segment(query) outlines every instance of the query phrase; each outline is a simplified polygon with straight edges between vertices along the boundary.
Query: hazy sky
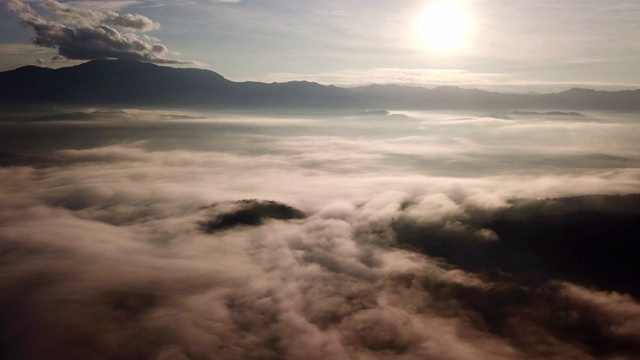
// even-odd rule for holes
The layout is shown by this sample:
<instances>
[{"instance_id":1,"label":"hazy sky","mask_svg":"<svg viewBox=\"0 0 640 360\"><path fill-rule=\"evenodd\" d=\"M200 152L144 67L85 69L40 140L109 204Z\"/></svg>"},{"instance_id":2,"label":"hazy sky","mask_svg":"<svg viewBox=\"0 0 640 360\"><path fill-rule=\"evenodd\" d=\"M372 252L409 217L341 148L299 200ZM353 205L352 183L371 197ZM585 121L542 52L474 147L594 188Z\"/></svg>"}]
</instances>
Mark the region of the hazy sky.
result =
<instances>
[{"instance_id":1,"label":"hazy sky","mask_svg":"<svg viewBox=\"0 0 640 360\"><path fill-rule=\"evenodd\" d=\"M445 84L506 90L560 90L575 86L611 89L631 89L640 87L640 47L637 36L640 31L640 2L633 0L604 1L598 0L557 1L553 0L510 1L506 0L458 0L453 5L457 10L437 16L442 22L427 30L428 10L449 5L437 0L318 0L296 1L289 0L93 1L33 1L3 0L4 6L0 6L0 70L36 63L61 66L59 56L53 65L50 59L59 54L78 58L113 56L114 52L105 52L95 46L110 46L121 51L124 41L150 62L193 62L186 65L211 69L233 80L285 81L303 79L339 85L379 83L417 84L427 86ZM52 33L44 34L42 26L68 32L62 37L51 39ZM424 35L423 31L430 31L444 44L433 46L433 34ZM450 23L467 29L463 34L456 34ZM109 41L98 42L96 30L100 36L110 36ZM43 47L31 45L36 39ZM35 36L38 25L42 32Z\"/></svg>"}]
</instances>

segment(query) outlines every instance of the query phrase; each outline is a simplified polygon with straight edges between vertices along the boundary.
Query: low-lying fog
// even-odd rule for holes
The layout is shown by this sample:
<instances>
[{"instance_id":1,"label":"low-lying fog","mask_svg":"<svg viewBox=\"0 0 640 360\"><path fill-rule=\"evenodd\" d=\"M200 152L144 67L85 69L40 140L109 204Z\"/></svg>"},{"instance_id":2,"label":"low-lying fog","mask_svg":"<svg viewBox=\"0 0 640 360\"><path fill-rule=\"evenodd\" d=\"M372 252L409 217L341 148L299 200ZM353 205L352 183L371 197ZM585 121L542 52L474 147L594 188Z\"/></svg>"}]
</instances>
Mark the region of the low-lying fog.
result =
<instances>
[{"instance_id":1,"label":"low-lying fog","mask_svg":"<svg viewBox=\"0 0 640 360\"><path fill-rule=\"evenodd\" d=\"M636 282L640 261L640 197L628 194L640 193L640 125L637 114L515 113L500 114L391 112L379 111L337 115L279 115L201 114L125 110L121 112L88 112L3 119L0 129L0 358L17 359L621 359L640 357L640 287Z\"/></svg>"}]
</instances>

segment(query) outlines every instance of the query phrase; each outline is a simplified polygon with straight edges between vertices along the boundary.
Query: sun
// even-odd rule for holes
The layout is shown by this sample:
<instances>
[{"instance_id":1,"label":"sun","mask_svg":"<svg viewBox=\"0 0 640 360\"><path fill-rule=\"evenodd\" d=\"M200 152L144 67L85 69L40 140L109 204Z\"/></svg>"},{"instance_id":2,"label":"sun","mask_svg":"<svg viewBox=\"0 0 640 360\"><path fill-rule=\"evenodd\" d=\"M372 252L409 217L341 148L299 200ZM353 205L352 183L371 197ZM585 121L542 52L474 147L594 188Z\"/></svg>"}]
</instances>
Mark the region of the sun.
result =
<instances>
[{"instance_id":1,"label":"sun","mask_svg":"<svg viewBox=\"0 0 640 360\"><path fill-rule=\"evenodd\" d=\"M450 52L460 50L465 46L469 36L471 21L468 11L464 5L457 1L449 1L443 0L434 3L425 10L418 20L418 28L419 34L422 40L427 46L433 50L441 52Z\"/></svg>"}]
</instances>

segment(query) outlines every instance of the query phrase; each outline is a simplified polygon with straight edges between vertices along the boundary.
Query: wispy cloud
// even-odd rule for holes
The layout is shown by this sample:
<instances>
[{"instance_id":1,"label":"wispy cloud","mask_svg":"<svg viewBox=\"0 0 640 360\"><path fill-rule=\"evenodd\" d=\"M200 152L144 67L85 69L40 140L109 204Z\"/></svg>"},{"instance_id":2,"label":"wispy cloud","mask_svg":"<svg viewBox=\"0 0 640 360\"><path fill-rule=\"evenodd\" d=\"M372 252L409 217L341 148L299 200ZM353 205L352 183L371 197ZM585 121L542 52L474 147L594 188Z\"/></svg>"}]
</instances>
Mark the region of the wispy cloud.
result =
<instances>
[{"instance_id":1,"label":"wispy cloud","mask_svg":"<svg viewBox=\"0 0 640 360\"><path fill-rule=\"evenodd\" d=\"M44 54L52 52L52 50L34 45L30 44L0 44L0 53L6 55L32 54Z\"/></svg>"}]
</instances>

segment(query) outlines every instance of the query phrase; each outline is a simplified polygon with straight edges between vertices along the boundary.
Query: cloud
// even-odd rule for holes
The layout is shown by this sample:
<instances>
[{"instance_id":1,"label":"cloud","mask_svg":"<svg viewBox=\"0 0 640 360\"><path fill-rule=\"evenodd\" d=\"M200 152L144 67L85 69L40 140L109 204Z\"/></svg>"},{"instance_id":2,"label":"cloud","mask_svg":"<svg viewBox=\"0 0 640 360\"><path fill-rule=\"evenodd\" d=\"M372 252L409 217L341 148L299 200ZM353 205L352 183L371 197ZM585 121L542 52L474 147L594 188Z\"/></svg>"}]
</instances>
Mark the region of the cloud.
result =
<instances>
[{"instance_id":1,"label":"cloud","mask_svg":"<svg viewBox=\"0 0 640 360\"><path fill-rule=\"evenodd\" d=\"M23 1L19 0L7 0L6 3L7 8L12 11L17 12L32 12L32 9L26 4Z\"/></svg>"},{"instance_id":2,"label":"cloud","mask_svg":"<svg viewBox=\"0 0 640 360\"><path fill-rule=\"evenodd\" d=\"M60 3L54 0L48 0L44 2L45 8L52 14L56 16L63 23L68 25L84 27L90 27L105 23L116 25L121 27L144 31L159 29L160 25L154 22L150 19L144 16L137 14L127 14L121 15L113 11L102 11L84 10Z\"/></svg>"},{"instance_id":3,"label":"cloud","mask_svg":"<svg viewBox=\"0 0 640 360\"><path fill-rule=\"evenodd\" d=\"M130 14L120 15L116 13L110 12L107 21L116 25L144 31L159 29L160 25L154 22L148 18L144 16L140 15L134 15Z\"/></svg>"},{"instance_id":4,"label":"cloud","mask_svg":"<svg viewBox=\"0 0 640 360\"><path fill-rule=\"evenodd\" d=\"M73 63L78 61L69 60L68 58L67 58L61 55L55 55L48 60L42 59L40 58L36 59L36 64L41 65L47 65L47 66L59 64L68 64Z\"/></svg>"},{"instance_id":5,"label":"cloud","mask_svg":"<svg viewBox=\"0 0 640 360\"><path fill-rule=\"evenodd\" d=\"M147 62L160 63L185 64L194 62L169 58L170 52L163 44L151 41L157 40L144 35L138 34L132 31L147 31L159 28L159 24L144 16L137 14L119 14L110 10L102 11L81 9L52 0L44 1L44 7L54 18L48 19L38 14L28 5L19 0L11 0L8 4L8 8L17 13L23 25L33 28L37 34L33 41L36 46L57 49L58 55L67 59L78 60L86 60L110 58L135 60Z\"/></svg>"},{"instance_id":6,"label":"cloud","mask_svg":"<svg viewBox=\"0 0 640 360\"><path fill-rule=\"evenodd\" d=\"M0 53L7 55L33 54L43 54L50 53L50 50L31 44L0 44Z\"/></svg>"},{"instance_id":7,"label":"cloud","mask_svg":"<svg viewBox=\"0 0 640 360\"><path fill-rule=\"evenodd\" d=\"M561 294L570 299L583 308L583 310L589 312L609 334L622 337L634 341L640 341L640 305L635 299L628 295L615 292L594 291L574 284L566 283L561 283Z\"/></svg>"},{"instance_id":8,"label":"cloud","mask_svg":"<svg viewBox=\"0 0 640 360\"><path fill-rule=\"evenodd\" d=\"M108 1L110 0L100 1L82 1L74 0L72 3L78 7L95 10L109 11L108 10L114 11L118 11L125 8L135 5L139 5L145 3L145 2L138 0L116 0ZM148 5L155 6L150 4Z\"/></svg>"},{"instance_id":9,"label":"cloud","mask_svg":"<svg viewBox=\"0 0 640 360\"><path fill-rule=\"evenodd\" d=\"M637 196L593 196L559 199L568 195L639 192L640 174L636 168L570 168L551 173L545 168L519 169L529 153L562 154L554 145L567 143L567 133L580 132L595 140L616 137L620 129L589 124L564 130L536 148L525 142L507 171L497 166L482 174L470 166L486 157L493 163L497 152L514 152L513 147L499 147L506 139L527 139L532 128L496 131L513 124L503 122L464 127L450 124L451 115L412 113L410 119L380 121L370 116L349 115L276 119L217 114L194 120L164 121L166 114L126 111L142 118L114 121L5 124L5 136L28 133L48 142L45 151L27 145L33 156L43 153L37 167L19 163L0 168L0 224L0 338L7 340L0 349L1 358L142 358L163 359L216 358L405 359L512 359L553 358L560 359L637 358L639 303L620 281L636 273L607 275L602 285L592 281L605 267L582 268L584 277L566 277L569 271L544 272L537 264L559 264L552 255L571 245L559 232L558 224L592 224L589 233L606 230L602 241L577 244L587 260L596 260L592 245L607 244L601 254L619 254L614 245L625 235L587 216L564 222L588 211L599 211L600 219L628 217L630 223L638 210ZM201 223L226 217L236 225L203 233ZM634 157L636 138L617 138L626 156ZM637 262L637 251L628 251L629 260L608 264L611 269ZM5 151L21 153L21 142L3 142ZM446 164L471 158L457 170ZM532 264L535 277L517 270ZM542 255L541 262L529 262L532 253ZM625 133L637 125L622 126Z\"/></svg>"}]
</instances>

